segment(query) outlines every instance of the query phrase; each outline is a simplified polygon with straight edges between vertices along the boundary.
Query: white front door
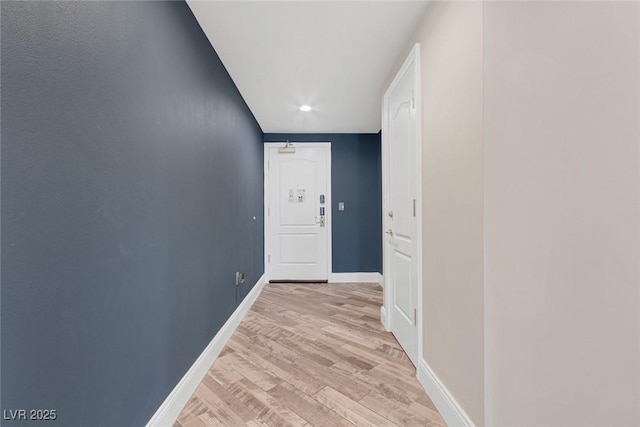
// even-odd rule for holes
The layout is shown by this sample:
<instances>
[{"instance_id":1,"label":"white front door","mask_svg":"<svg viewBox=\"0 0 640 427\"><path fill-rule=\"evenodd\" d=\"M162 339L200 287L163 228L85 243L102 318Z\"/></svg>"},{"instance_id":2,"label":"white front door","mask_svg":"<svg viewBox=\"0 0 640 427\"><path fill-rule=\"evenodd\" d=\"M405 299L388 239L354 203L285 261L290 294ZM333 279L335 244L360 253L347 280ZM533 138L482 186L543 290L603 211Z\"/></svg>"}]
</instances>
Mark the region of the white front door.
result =
<instances>
[{"instance_id":1,"label":"white front door","mask_svg":"<svg viewBox=\"0 0 640 427\"><path fill-rule=\"evenodd\" d=\"M330 188L330 143L299 143L283 150L285 143L265 143L265 175L266 271L268 279L272 281L328 281L330 253L330 216L331 211Z\"/></svg>"},{"instance_id":2,"label":"white front door","mask_svg":"<svg viewBox=\"0 0 640 427\"><path fill-rule=\"evenodd\" d=\"M386 184L385 211L386 234L385 253L385 303L390 315L389 323L390 329L414 364L417 365L418 351L418 270L419 266L418 253L418 193L420 177L418 171L418 120L416 104L417 82L416 63L406 62L385 94L383 134L385 139L384 147ZM413 62L417 59L413 56Z\"/></svg>"}]
</instances>

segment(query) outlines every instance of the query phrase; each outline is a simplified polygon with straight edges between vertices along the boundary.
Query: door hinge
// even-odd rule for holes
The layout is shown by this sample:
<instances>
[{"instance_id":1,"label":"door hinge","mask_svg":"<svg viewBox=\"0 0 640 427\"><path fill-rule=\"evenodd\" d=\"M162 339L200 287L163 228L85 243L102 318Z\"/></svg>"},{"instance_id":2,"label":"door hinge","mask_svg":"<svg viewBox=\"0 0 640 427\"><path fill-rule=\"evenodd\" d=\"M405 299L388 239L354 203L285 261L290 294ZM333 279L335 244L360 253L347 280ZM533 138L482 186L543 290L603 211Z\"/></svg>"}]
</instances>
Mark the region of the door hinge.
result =
<instances>
[{"instance_id":1,"label":"door hinge","mask_svg":"<svg viewBox=\"0 0 640 427\"><path fill-rule=\"evenodd\" d=\"M270 255L268 255L268 263L270 263Z\"/></svg>"},{"instance_id":2,"label":"door hinge","mask_svg":"<svg viewBox=\"0 0 640 427\"><path fill-rule=\"evenodd\" d=\"M269 171L270 167L270 161L268 161L267 164L267 168Z\"/></svg>"},{"instance_id":3,"label":"door hinge","mask_svg":"<svg viewBox=\"0 0 640 427\"><path fill-rule=\"evenodd\" d=\"M417 309L414 309L413 316L413 323L415 327L417 324Z\"/></svg>"},{"instance_id":4,"label":"door hinge","mask_svg":"<svg viewBox=\"0 0 640 427\"><path fill-rule=\"evenodd\" d=\"M416 199L413 199L413 217L416 217Z\"/></svg>"},{"instance_id":5,"label":"door hinge","mask_svg":"<svg viewBox=\"0 0 640 427\"><path fill-rule=\"evenodd\" d=\"M415 93L416 92L412 91L411 98L412 104L412 108L415 109Z\"/></svg>"},{"instance_id":6,"label":"door hinge","mask_svg":"<svg viewBox=\"0 0 640 427\"><path fill-rule=\"evenodd\" d=\"M270 216L270 208L268 208L268 215L266 216Z\"/></svg>"}]
</instances>

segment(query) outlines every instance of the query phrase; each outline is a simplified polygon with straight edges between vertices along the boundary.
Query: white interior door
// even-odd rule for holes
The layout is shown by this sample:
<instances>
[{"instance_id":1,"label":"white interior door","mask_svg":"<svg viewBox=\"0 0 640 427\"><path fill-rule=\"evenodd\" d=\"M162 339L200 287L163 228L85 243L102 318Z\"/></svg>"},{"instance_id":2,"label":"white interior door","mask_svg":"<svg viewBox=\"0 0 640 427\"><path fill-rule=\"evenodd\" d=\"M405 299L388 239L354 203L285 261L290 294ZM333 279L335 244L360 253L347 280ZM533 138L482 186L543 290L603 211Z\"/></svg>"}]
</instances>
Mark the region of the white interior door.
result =
<instances>
[{"instance_id":1,"label":"white interior door","mask_svg":"<svg viewBox=\"0 0 640 427\"><path fill-rule=\"evenodd\" d=\"M283 144L265 144L266 192L265 196L266 208L266 267L267 277L272 281L328 281L330 266L330 216L331 211L330 188L330 143L307 143L295 144L290 148L283 150Z\"/></svg>"},{"instance_id":2,"label":"white interior door","mask_svg":"<svg viewBox=\"0 0 640 427\"><path fill-rule=\"evenodd\" d=\"M386 289L385 304L388 308L390 317L388 326L415 366L418 358L418 288L419 284L418 233L418 193L420 177L418 171L419 154L418 147L418 120L416 104L417 84L416 57L413 61L405 64L396 77L385 95L383 134L385 138L385 175L387 179L385 203L386 240L385 245L385 283Z\"/></svg>"}]
</instances>

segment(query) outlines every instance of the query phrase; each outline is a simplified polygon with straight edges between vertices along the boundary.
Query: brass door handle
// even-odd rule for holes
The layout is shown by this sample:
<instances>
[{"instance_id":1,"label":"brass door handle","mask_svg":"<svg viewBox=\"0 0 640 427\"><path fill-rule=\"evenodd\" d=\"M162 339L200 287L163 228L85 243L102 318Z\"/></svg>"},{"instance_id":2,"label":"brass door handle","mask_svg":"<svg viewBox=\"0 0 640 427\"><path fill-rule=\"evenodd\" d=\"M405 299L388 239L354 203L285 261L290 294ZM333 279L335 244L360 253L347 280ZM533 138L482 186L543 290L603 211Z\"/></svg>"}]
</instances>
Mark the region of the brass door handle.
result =
<instances>
[{"instance_id":1,"label":"brass door handle","mask_svg":"<svg viewBox=\"0 0 640 427\"><path fill-rule=\"evenodd\" d=\"M386 234L388 234L392 236L393 236L393 231L390 229L386 231Z\"/></svg>"}]
</instances>

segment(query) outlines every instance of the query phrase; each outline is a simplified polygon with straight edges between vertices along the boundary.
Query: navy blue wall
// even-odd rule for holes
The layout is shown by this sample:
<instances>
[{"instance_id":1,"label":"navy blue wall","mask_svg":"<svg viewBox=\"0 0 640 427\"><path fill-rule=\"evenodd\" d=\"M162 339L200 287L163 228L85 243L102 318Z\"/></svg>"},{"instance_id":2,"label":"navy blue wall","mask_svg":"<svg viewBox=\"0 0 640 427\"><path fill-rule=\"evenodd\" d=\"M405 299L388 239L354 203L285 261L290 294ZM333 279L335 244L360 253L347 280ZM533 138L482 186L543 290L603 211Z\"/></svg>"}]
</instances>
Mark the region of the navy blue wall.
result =
<instances>
[{"instance_id":1,"label":"navy blue wall","mask_svg":"<svg viewBox=\"0 0 640 427\"><path fill-rule=\"evenodd\" d=\"M119 426L143 426L263 272L263 134L185 2L5 2L1 3L1 149L2 280L1 299L2 409L57 409L57 422L5 422L1 425ZM236 294L235 270L247 272L246 287Z\"/></svg>"},{"instance_id":2,"label":"navy blue wall","mask_svg":"<svg viewBox=\"0 0 640 427\"><path fill-rule=\"evenodd\" d=\"M302 142L332 142L332 197L333 201L332 212L333 217L332 234L333 254L332 258L333 272L382 272L382 230L381 141L380 133L376 134L274 134L264 134L265 142L279 142L288 140ZM345 201L345 211L338 211L338 204Z\"/></svg>"}]
</instances>

